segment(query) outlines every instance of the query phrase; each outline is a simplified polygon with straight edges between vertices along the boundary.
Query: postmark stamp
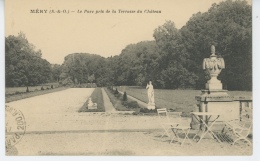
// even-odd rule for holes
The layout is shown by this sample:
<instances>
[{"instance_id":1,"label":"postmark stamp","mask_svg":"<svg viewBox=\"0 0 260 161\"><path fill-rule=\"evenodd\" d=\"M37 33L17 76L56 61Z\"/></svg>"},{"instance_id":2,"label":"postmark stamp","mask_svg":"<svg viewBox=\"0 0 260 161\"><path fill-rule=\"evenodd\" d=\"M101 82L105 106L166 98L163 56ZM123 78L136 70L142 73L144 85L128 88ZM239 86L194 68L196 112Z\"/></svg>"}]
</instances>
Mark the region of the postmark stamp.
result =
<instances>
[{"instance_id":1,"label":"postmark stamp","mask_svg":"<svg viewBox=\"0 0 260 161\"><path fill-rule=\"evenodd\" d=\"M5 106L5 140L6 148L9 148L17 144L23 137L25 133L26 129L26 122L23 114L21 111L9 106Z\"/></svg>"}]
</instances>

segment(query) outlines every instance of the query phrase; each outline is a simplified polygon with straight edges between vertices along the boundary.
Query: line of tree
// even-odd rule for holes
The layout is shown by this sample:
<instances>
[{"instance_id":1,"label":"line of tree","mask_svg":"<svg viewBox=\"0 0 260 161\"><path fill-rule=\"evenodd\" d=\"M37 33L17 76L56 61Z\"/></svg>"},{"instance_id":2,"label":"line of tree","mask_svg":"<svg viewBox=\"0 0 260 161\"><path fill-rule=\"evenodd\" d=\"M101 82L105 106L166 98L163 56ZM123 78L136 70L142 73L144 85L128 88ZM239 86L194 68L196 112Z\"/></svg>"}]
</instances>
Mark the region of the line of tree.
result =
<instances>
[{"instance_id":1,"label":"line of tree","mask_svg":"<svg viewBox=\"0 0 260 161\"><path fill-rule=\"evenodd\" d=\"M27 40L24 33L19 33L17 37L13 36L8 36L5 40L5 56L6 86L27 86L40 84L46 82L49 78L49 74L51 70L49 62L43 59L40 58L42 54L40 50L35 51L35 46L27 41Z\"/></svg>"},{"instance_id":2,"label":"line of tree","mask_svg":"<svg viewBox=\"0 0 260 161\"><path fill-rule=\"evenodd\" d=\"M59 81L59 77L61 73L61 65L55 64L51 64L46 60L42 58L42 54L41 50L36 50L36 47L28 41L24 33L21 32L16 36L11 35L5 38L5 66L6 86L9 87L32 86L34 86L46 83Z\"/></svg>"},{"instance_id":3,"label":"line of tree","mask_svg":"<svg viewBox=\"0 0 260 161\"><path fill-rule=\"evenodd\" d=\"M215 44L217 54L225 59L226 67L219 76L225 88L231 90L252 90L252 7L245 1L234 1L228 0L212 6L207 12L203 13L198 12L192 16L185 26L178 30L172 21L167 21L162 25L155 29L153 36L155 40L151 41L140 42L136 44L131 44L125 47L119 56L115 56L107 59L109 66L106 67L108 75L105 75L108 84L123 85L145 85L151 79L156 88L168 88L172 89L181 88L193 88L200 89L204 88L206 82L209 78L209 74L202 70L202 60L210 56L210 46Z\"/></svg>"},{"instance_id":4,"label":"line of tree","mask_svg":"<svg viewBox=\"0 0 260 161\"><path fill-rule=\"evenodd\" d=\"M52 65L45 60L41 58L41 51L35 51L33 45L28 42L23 34L18 35L18 37L10 36L6 38L6 81L7 86L33 85L50 81L58 81L63 84L68 84L95 83L99 86L122 85L143 86L151 79L155 87L172 89L181 88L194 88L199 89L203 88L209 76L206 72L202 70L202 60L210 56L210 46L215 44L217 54L224 58L226 65L219 78L227 89L232 90L252 90L252 7L245 1L234 1L228 0L212 6L207 12L194 14L182 29L177 29L173 21L167 21L162 25L155 29L153 35L154 41L144 41L127 45L122 51L120 55L106 58L97 55L85 53L76 53L66 56L62 65Z\"/></svg>"},{"instance_id":5,"label":"line of tree","mask_svg":"<svg viewBox=\"0 0 260 161\"><path fill-rule=\"evenodd\" d=\"M106 66L105 61L106 63L105 58L101 57L102 56L92 54L84 53L73 53L75 54L70 54L66 56L64 62L61 67L62 68L62 72L60 76L60 82L65 85L71 83L75 84L90 83L95 83L99 81L100 76L102 73L102 69Z\"/></svg>"}]
</instances>

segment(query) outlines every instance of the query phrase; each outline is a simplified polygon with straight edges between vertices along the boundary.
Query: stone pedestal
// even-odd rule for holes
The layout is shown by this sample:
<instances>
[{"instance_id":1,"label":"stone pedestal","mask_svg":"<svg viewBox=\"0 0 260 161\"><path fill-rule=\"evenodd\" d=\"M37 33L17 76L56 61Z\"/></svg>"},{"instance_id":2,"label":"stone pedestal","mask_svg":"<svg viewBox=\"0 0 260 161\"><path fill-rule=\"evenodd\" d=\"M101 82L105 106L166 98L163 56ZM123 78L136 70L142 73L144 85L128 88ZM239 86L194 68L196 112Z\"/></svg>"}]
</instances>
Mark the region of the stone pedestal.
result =
<instances>
[{"instance_id":1,"label":"stone pedestal","mask_svg":"<svg viewBox=\"0 0 260 161\"><path fill-rule=\"evenodd\" d=\"M218 121L221 124L216 123L212 129L213 130L222 130L224 126L223 122L227 121L236 120L240 120L241 112L241 108L245 102L252 102L252 98L246 97L236 97L228 95L226 90L211 90L213 91L207 90L202 90L202 94L194 98L197 100L198 110L200 112L211 112L215 113L220 114L220 118L219 116ZM215 119L217 117L213 115L210 119L211 121Z\"/></svg>"},{"instance_id":2,"label":"stone pedestal","mask_svg":"<svg viewBox=\"0 0 260 161\"><path fill-rule=\"evenodd\" d=\"M206 87L205 89L210 90L212 90L215 91L213 90L217 91L215 90L221 91L223 89L221 81L220 82L217 78L217 75L215 74L211 74L211 79L207 81L205 88Z\"/></svg>"},{"instance_id":3,"label":"stone pedestal","mask_svg":"<svg viewBox=\"0 0 260 161\"><path fill-rule=\"evenodd\" d=\"M221 56L217 56L215 53L215 47L213 44L211 47L211 54L209 58L205 58L203 61L203 69L205 70L209 73L210 77L205 86L205 90L202 90L202 91L201 95L194 97L197 101L197 105L198 107L197 111L202 112L210 112L215 113L220 115L217 121L222 123L219 127L217 123L212 129L216 129L221 130L225 124L226 121L236 120L240 120L240 116L242 103L241 99L237 99L227 94L227 90L223 90L221 81L217 79L217 77L221 71L221 70L225 68L225 64L224 60ZM209 122L210 122L214 120L219 116L211 116L209 120ZM193 122L190 124L195 125L198 123L195 118L192 118ZM208 120L205 115L203 119L204 120ZM245 99L250 101L250 99L244 98L245 103ZM199 126L195 126L193 127L197 127Z\"/></svg>"},{"instance_id":4,"label":"stone pedestal","mask_svg":"<svg viewBox=\"0 0 260 161\"><path fill-rule=\"evenodd\" d=\"M239 102L233 100L235 98L227 94L225 90L219 90L212 92L214 91L203 90L201 95L195 97L198 102L199 106L199 111L202 112L211 112L220 114L220 116L218 119L218 121L228 121L232 120L239 119L240 110L239 106L240 108ZM214 117L212 117L212 120L214 120Z\"/></svg>"},{"instance_id":5,"label":"stone pedestal","mask_svg":"<svg viewBox=\"0 0 260 161\"><path fill-rule=\"evenodd\" d=\"M235 119L239 119L239 105L237 102L233 102L233 97L232 97L228 95L226 90L202 90L202 91L201 95L195 97L196 101L197 99L198 111L201 112L211 112L215 113L220 114L220 118L219 116L218 121L227 121ZM223 124L219 126L216 125L212 128L214 129L221 130L224 126L224 124ZM216 119L217 116L211 116L209 122ZM206 116L202 119L207 120Z\"/></svg>"},{"instance_id":6,"label":"stone pedestal","mask_svg":"<svg viewBox=\"0 0 260 161\"><path fill-rule=\"evenodd\" d=\"M97 109L97 105L93 105L91 106L86 107L89 109Z\"/></svg>"},{"instance_id":7,"label":"stone pedestal","mask_svg":"<svg viewBox=\"0 0 260 161\"><path fill-rule=\"evenodd\" d=\"M222 84L220 83L213 83L215 84L211 83L212 84L206 83L206 89L214 89L212 90L222 88Z\"/></svg>"},{"instance_id":8,"label":"stone pedestal","mask_svg":"<svg viewBox=\"0 0 260 161\"><path fill-rule=\"evenodd\" d=\"M235 118L239 118L239 108L235 108L239 106L237 106L232 102L233 100L233 98L226 93L226 90L202 90L201 93L201 95L195 97L195 98L197 101L198 111L201 112L211 112L221 114L233 111L235 112L232 112L232 116L228 117L230 120ZM226 119L227 118L223 115L219 115L221 116L218 119L218 121L225 121ZM217 116L211 116L210 120L212 120L216 119ZM220 130L224 127L221 126L216 129ZM207 120L206 116L202 119ZM200 126L196 126L197 130L199 127ZM193 125L197 124L193 122ZM216 127L215 125L214 128Z\"/></svg>"}]
</instances>

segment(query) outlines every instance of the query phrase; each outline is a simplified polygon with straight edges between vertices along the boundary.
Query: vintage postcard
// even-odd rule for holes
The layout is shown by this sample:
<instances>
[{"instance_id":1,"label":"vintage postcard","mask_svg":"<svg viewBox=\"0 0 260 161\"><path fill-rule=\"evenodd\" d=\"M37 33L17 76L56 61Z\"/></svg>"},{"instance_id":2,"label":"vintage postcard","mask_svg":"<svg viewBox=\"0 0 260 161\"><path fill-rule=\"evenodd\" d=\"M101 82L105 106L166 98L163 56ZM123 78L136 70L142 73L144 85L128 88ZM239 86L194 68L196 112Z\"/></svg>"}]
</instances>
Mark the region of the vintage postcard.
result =
<instances>
[{"instance_id":1,"label":"vintage postcard","mask_svg":"<svg viewBox=\"0 0 260 161\"><path fill-rule=\"evenodd\" d=\"M255 137L253 137L253 100L252 93L253 87L252 56L252 0L102 0L6 0L4 5L5 11L5 112L5 142L1 142L5 149L5 156L243 156L252 157L254 149Z\"/></svg>"}]
</instances>

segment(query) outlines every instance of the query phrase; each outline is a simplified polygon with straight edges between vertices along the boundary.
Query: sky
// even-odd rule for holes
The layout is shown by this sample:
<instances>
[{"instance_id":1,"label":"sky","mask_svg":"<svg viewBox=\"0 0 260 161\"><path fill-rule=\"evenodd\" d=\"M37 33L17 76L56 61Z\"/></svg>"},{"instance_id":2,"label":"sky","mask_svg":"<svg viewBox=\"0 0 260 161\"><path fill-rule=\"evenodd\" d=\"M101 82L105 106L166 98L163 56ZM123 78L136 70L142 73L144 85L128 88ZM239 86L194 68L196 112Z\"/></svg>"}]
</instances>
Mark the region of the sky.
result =
<instances>
[{"instance_id":1,"label":"sky","mask_svg":"<svg viewBox=\"0 0 260 161\"><path fill-rule=\"evenodd\" d=\"M128 45L137 43L141 41L154 40L153 35L154 30L159 26L163 25L168 20L173 21L178 29L185 25L191 16L198 12L205 12L210 8L213 3L218 3L224 0L130 0L51 0L9 0L5 2L5 36L12 35L17 36L20 31L24 32L29 42L33 44L42 51L42 57L53 64L62 64L66 55L73 53L86 53L97 54L106 57L117 55ZM142 13L119 13L119 10L126 11L142 11ZM159 11L162 13L145 13L144 10L150 10ZM47 13L33 13L37 10L46 10ZM103 9L104 13L97 13L95 12ZM56 13L49 13L53 9ZM57 13L58 9L63 13ZM107 9L111 13L106 13ZM113 9L117 13L112 13ZM82 14L77 12L82 10ZM249 5L252 2L249 0ZM94 13L90 13L92 10Z\"/></svg>"}]
</instances>

